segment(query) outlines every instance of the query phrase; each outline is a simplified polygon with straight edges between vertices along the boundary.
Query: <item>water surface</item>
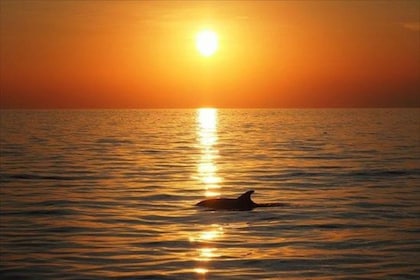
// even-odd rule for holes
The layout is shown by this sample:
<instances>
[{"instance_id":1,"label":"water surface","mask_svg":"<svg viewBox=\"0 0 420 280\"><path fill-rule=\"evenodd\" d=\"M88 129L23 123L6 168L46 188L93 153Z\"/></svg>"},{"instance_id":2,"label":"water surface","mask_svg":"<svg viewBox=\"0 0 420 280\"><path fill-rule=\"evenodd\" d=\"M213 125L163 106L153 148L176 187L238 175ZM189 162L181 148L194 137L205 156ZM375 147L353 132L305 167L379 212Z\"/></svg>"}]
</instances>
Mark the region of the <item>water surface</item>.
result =
<instances>
[{"instance_id":1,"label":"water surface","mask_svg":"<svg viewBox=\"0 0 420 280\"><path fill-rule=\"evenodd\" d=\"M181 110L1 111L0 181L1 187L0 249L1 254L0 273L2 279L416 279L420 278L420 204L420 110L416 109L340 109L319 110ZM204 211L193 206L200 200L214 196L235 197L249 189L255 189L253 199L257 202L285 202L286 206L278 208L258 208L252 211Z\"/></svg>"}]
</instances>

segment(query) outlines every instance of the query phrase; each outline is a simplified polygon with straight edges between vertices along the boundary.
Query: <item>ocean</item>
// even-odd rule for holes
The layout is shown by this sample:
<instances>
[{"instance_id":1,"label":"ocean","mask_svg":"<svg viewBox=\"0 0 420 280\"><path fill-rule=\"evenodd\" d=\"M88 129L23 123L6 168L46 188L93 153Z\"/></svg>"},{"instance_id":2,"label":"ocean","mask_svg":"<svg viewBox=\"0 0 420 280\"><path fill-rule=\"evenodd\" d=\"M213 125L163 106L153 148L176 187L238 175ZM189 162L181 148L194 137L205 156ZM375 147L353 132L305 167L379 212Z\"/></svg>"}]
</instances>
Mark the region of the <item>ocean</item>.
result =
<instances>
[{"instance_id":1,"label":"ocean","mask_svg":"<svg viewBox=\"0 0 420 280\"><path fill-rule=\"evenodd\" d=\"M0 279L317 279L420 279L420 109L203 109L170 110L2 110L0 114L0 228ZM194 206L201 200L218 196L235 198L248 190L254 190L253 200L258 203L284 203L282 207L258 208L251 211L210 211Z\"/></svg>"}]
</instances>

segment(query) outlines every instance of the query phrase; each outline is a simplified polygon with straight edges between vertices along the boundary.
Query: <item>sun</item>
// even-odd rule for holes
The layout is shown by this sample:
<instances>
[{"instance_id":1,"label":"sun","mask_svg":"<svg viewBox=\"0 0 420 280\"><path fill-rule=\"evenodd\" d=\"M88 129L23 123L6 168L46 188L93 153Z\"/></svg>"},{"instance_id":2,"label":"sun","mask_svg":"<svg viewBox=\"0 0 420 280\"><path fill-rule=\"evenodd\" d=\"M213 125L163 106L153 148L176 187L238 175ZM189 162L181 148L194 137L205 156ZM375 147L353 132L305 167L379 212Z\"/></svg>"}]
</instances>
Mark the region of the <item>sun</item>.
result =
<instances>
[{"instance_id":1,"label":"sun","mask_svg":"<svg viewBox=\"0 0 420 280\"><path fill-rule=\"evenodd\" d=\"M196 46L201 55L208 57L214 54L218 48L218 40L217 35L214 31L206 29L199 32L198 33L196 39Z\"/></svg>"}]
</instances>

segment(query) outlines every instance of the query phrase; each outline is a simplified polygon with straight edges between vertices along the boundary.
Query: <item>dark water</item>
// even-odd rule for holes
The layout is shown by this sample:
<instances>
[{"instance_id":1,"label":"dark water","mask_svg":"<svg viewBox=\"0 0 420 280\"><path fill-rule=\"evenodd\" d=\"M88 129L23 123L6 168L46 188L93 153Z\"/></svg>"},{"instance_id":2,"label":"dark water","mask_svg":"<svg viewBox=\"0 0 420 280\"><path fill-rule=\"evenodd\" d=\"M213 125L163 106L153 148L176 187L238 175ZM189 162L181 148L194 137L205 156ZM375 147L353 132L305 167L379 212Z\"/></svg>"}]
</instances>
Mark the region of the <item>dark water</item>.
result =
<instances>
[{"instance_id":1,"label":"dark water","mask_svg":"<svg viewBox=\"0 0 420 280\"><path fill-rule=\"evenodd\" d=\"M420 109L326 110L138 110L102 111L1 111L0 181L1 185L0 279L420 279ZM194 204L207 197L218 195L234 197L249 189L255 189L254 201L267 203L284 202L287 206L239 212L226 211L214 212L197 209Z\"/></svg>"}]
</instances>

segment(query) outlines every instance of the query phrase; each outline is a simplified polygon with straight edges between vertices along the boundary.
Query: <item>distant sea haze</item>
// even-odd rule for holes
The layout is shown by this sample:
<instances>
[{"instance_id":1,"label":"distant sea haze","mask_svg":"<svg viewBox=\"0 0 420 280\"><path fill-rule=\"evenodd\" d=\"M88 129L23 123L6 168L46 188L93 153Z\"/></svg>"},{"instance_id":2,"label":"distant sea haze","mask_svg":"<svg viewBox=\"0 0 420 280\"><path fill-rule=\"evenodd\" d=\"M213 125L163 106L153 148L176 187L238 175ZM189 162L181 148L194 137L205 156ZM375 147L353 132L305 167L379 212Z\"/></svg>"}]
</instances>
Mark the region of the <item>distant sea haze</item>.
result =
<instances>
[{"instance_id":1,"label":"distant sea haze","mask_svg":"<svg viewBox=\"0 0 420 280\"><path fill-rule=\"evenodd\" d=\"M100 110L0 111L0 229L0 279L290 279L420 279L419 253L420 249L420 109L252 109L192 109L188 110ZM252 199L257 203L285 203L282 207L257 208L251 211L207 211L195 206L198 201L218 196L235 198L248 190L255 190Z\"/></svg>"}]
</instances>

